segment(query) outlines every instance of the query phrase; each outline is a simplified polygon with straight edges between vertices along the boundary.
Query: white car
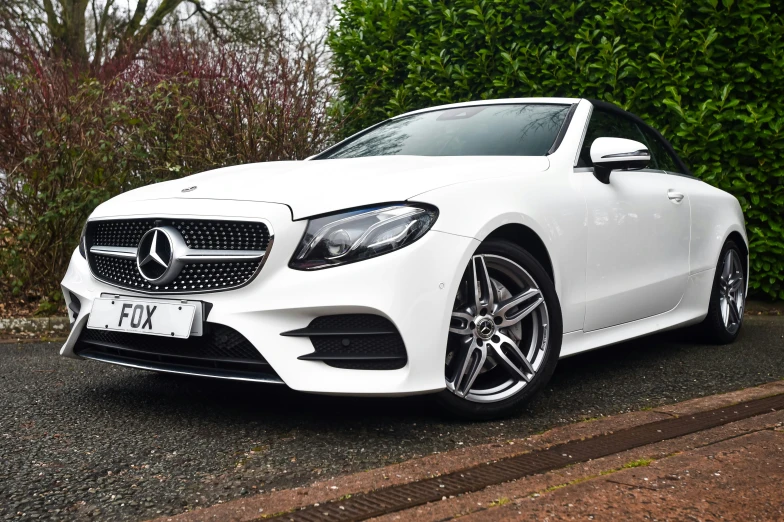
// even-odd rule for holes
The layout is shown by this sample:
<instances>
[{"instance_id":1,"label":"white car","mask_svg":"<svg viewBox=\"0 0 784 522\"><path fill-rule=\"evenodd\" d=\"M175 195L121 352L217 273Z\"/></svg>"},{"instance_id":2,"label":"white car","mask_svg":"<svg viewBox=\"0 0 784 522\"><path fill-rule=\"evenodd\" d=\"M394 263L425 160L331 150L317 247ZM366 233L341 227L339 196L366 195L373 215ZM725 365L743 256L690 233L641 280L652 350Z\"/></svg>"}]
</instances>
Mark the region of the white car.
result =
<instances>
[{"instance_id":1,"label":"white car","mask_svg":"<svg viewBox=\"0 0 784 522\"><path fill-rule=\"evenodd\" d=\"M549 381L559 358L671 328L699 323L714 342L733 342L741 328L748 276L748 244L741 207L734 197L693 177L661 134L636 117L610 104L584 99L536 98L471 102L419 110L380 123L308 159L229 167L130 191L101 204L90 217L62 284L73 327L61 355L162 372L282 384L299 391L329 394L396 396L433 393L447 410L466 417L485 418L509 413Z\"/></svg>"}]
</instances>

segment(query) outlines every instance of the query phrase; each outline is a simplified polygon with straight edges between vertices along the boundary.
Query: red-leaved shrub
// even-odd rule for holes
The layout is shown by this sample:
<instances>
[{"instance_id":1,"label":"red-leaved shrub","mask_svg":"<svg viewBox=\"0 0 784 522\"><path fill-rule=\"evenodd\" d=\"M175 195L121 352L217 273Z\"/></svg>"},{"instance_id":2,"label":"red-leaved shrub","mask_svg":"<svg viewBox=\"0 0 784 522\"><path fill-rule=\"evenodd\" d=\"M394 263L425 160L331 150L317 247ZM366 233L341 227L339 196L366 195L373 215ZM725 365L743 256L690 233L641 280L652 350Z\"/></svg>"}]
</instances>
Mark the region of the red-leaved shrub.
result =
<instances>
[{"instance_id":1,"label":"red-leaved shrub","mask_svg":"<svg viewBox=\"0 0 784 522\"><path fill-rule=\"evenodd\" d=\"M99 203L119 193L138 186L232 164L304 158L323 148L333 129L328 113L331 89L315 55L304 50L256 49L213 42L185 34L171 33L153 40L142 57L111 79L74 78L68 64L53 62L32 53L0 64L0 274L0 291L52 302L59 300L59 284L86 217Z\"/></svg>"}]
</instances>

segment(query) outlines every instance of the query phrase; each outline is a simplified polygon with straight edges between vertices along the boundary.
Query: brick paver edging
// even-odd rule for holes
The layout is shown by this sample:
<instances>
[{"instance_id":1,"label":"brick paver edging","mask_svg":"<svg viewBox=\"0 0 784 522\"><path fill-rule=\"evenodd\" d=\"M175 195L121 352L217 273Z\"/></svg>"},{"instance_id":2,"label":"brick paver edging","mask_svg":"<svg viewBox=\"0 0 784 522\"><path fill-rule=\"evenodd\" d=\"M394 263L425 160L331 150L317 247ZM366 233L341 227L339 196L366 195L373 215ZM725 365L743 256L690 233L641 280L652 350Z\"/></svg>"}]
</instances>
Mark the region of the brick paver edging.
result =
<instances>
[{"instance_id":1,"label":"brick paver edging","mask_svg":"<svg viewBox=\"0 0 784 522\"><path fill-rule=\"evenodd\" d=\"M34 317L30 318L0 318L0 337L8 337L19 336L25 338L33 338L37 339L54 337L59 338L67 337L70 327L69 320L65 317Z\"/></svg>"},{"instance_id":2,"label":"brick paver edging","mask_svg":"<svg viewBox=\"0 0 784 522\"><path fill-rule=\"evenodd\" d=\"M543 434L502 444L481 445L422 458L387 467L316 483L308 487L267 493L185 513L174 517L165 517L159 520L184 522L200 520L255 520L278 513L285 513L303 506L320 504L398 484L403 484L439 476L480 464L511 457L565 443L634 427L679 416L694 414L764 397L784 393L784 382L778 381L756 387L725 394L696 399L647 411L637 412L556 428Z\"/></svg>"}]
</instances>

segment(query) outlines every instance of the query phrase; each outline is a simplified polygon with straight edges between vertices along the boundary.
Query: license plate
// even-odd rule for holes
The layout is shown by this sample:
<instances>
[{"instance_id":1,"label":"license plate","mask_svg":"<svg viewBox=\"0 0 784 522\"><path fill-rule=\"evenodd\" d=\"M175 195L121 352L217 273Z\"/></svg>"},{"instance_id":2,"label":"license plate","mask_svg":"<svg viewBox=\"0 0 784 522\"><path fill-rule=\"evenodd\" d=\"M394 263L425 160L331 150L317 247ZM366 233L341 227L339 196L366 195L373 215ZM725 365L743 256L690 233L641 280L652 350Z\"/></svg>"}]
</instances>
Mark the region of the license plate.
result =
<instances>
[{"instance_id":1,"label":"license plate","mask_svg":"<svg viewBox=\"0 0 784 522\"><path fill-rule=\"evenodd\" d=\"M169 303L160 301L112 298L98 298L94 300L87 327L91 329L128 332L178 338L188 338L191 332L196 311L196 306L192 304L180 303Z\"/></svg>"}]
</instances>

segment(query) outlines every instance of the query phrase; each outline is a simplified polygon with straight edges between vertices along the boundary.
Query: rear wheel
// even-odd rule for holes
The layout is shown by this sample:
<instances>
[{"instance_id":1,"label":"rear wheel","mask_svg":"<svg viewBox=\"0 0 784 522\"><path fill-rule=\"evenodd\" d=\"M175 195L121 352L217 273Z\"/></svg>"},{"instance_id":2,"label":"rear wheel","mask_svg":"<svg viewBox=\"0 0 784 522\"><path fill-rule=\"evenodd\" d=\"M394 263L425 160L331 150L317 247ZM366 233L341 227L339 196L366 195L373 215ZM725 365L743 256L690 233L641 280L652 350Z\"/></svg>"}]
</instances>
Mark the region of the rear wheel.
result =
<instances>
[{"instance_id":1,"label":"rear wheel","mask_svg":"<svg viewBox=\"0 0 784 522\"><path fill-rule=\"evenodd\" d=\"M446 390L437 395L439 403L452 413L465 418L484 419L507 415L518 408L550 379L559 356L562 337L561 312L554 285L540 263L525 250L510 242L499 240L489 240L481 245L469 263L454 302L445 363Z\"/></svg>"},{"instance_id":2,"label":"rear wheel","mask_svg":"<svg viewBox=\"0 0 784 522\"><path fill-rule=\"evenodd\" d=\"M727 344L733 342L739 334L742 323L745 304L745 292L746 286L744 265L741 260L741 251L734 241L728 240L722 249L717 266L707 315L700 327L708 341L718 344Z\"/></svg>"}]
</instances>

